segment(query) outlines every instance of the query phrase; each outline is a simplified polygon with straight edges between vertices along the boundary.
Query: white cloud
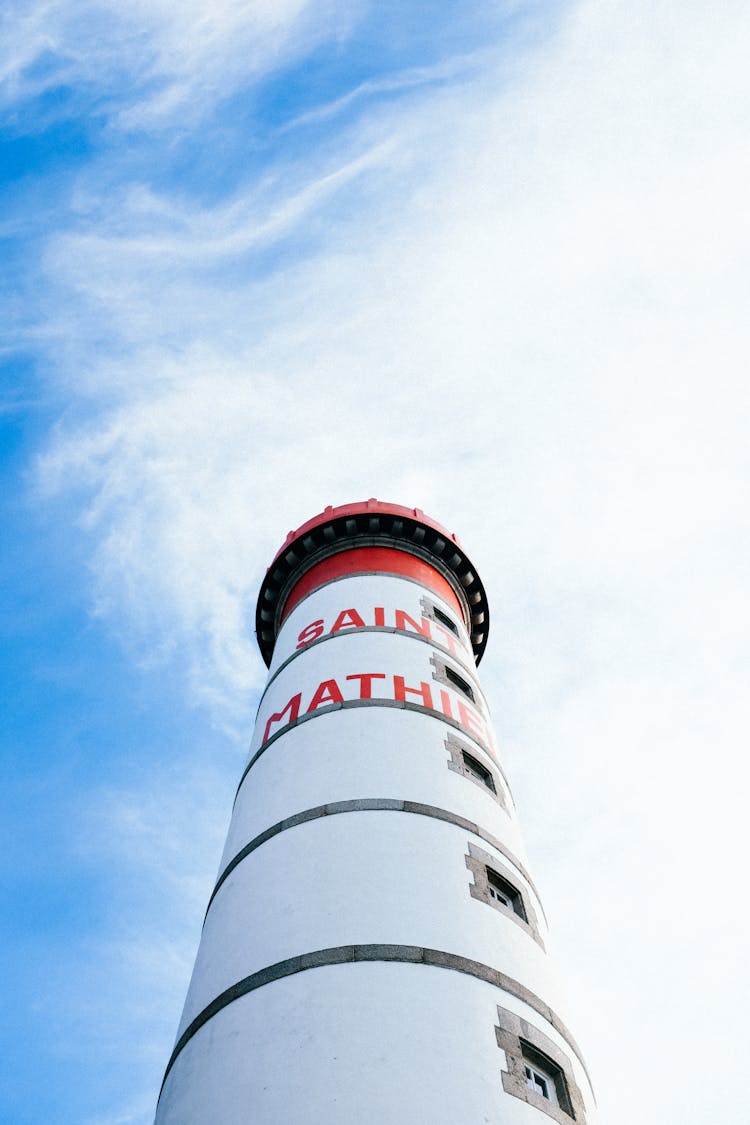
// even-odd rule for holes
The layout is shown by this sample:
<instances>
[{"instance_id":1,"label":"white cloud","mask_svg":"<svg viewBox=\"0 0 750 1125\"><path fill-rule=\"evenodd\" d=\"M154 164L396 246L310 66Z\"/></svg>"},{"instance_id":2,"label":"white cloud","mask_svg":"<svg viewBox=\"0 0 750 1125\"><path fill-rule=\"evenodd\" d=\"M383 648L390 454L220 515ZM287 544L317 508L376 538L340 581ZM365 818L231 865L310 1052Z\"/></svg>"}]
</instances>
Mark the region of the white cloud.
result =
<instances>
[{"instance_id":1,"label":"white cloud","mask_svg":"<svg viewBox=\"0 0 750 1125\"><path fill-rule=\"evenodd\" d=\"M125 127L150 127L198 120L223 97L249 84L325 40L345 38L357 16L358 5L337 0L219 0L209 5L192 0L177 5L168 0L127 0L126 4L105 0L38 0L30 4L5 8L0 29L0 98L11 103L58 88L86 88L97 93L117 121Z\"/></svg>"},{"instance_id":2,"label":"white cloud","mask_svg":"<svg viewBox=\"0 0 750 1125\"><path fill-rule=\"evenodd\" d=\"M742 424L716 393L723 386L730 402L743 390L736 369L748 228L738 192L723 191L723 219L706 196L714 183L738 183L743 159L725 89L714 89L717 71L734 90L732 25L674 26L683 40L700 33L711 89L698 92L683 44L640 40L623 16L620 36L587 9L561 44L540 55L520 89L439 95L410 114L365 124L336 166L312 167L310 180L284 197L279 178L216 209L196 210L138 189L109 222L96 211L97 232L63 236L49 253L51 268L82 291L97 319L122 337L128 357L84 372L90 388L121 403L81 439L63 440L47 464L59 474L84 467L98 493L87 518L98 530L101 597L146 608L154 601L168 637L173 619L209 636L224 678L243 646L259 523L270 551L275 533L265 520L286 495L290 522L340 494L404 493L404 477L429 490L436 509L454 508L485 531L480 515L469 515L475 479L505 481L498 519L509 531L503 550L529 578L528 565L611 585L627 574L627 591L653 597L660 555L694 524L713 521L715 491L725 492L743 463ZM230 288L214 269L240 256L247 266L257 245L306 228L323 230L329 248L267 280L232 273ZM689 81L701 114L685 113L676 95ZM360 434L365 421L382 437L363 459ZM651 88L668 93L651 106Z\"/></svg>"},{"instance_id":3,"label":"white cloud","mask_svg":"<svg viewBox=\"0 0 750 1125\"><path fill-rule=\"evenodd\" d=\"M748 40L750 10L737 3L596 3L575 5L559 34L511 69L363 116L356 131L306 164L244 191L228 207L200 210L137 188L92 235L85 223L49 247L49 268L71 299L54 332L83 339L61 370L85 417L61 428L42 470L48 487L84 486L99 610L121 630L138 632L143 652L184 647L192 655L191 686L233 722L260 676L250 625L257 579L287 530L327 504L372 495L422 507L458 530L484 576L496 617L485 672L534 852L543 860L551 916L585 1014L604 1119L658 1121L671 1117L672 1091L651 1067L657 1041L669 1072L695 1053L692 1026L710 1027L717 1054L737 1065L742 1029L725 1011L719 1026L714 989L737 998L745 957L726 931L744 924L734 891L745 880L735 836L744 840L747 634L748 326L746 312L750 256L745 129L750 90L740 44ZM732 1117L714 1085L693 1074L684 1125ZM306 252L262 269L254 254L292 232ZM96 337L118 344L113 359L87 352ZM710 960L714 984L694 983ZM638 1070L623 1090L623 1059Z\"/></svg>"}]
</instances>

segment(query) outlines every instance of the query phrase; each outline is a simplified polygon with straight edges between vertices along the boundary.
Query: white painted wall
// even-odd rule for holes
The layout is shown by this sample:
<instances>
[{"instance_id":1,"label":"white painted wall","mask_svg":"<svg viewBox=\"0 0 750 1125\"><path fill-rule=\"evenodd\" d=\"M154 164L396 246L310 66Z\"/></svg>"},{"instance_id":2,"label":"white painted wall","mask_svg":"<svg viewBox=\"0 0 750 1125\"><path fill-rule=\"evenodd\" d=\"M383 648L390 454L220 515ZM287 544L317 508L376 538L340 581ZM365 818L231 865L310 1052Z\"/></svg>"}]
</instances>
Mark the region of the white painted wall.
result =
<instances>
[{"instance_id":1,"label":"white painted wall","mask_svg":"<svg viewBox=\"0 0 750 1125\"><path fill-rule=\"evenodd\" d=\"M356 608L367 625L375 624L375 607L384 607L387 624L392 626L394 609L401 609L419 621L422 611L421 602L424 597L436 605L459 627L460 635L458 639L465 664L474 668L474 658L463 620L452 606L437 594L418 583L391 575L362 575L337 580L315 591L302 600L287 617L277 639L270 668L270 676L297 648L299 635L311 623L322 618L327 633L342 609ZM435 628L435 639L444 644L450 643L440 629Z\"/></svg>"},{"instance_id":2,"label":"white painted wall","mask_svg":"<svg viewBox=\"0 0 750 1125\"><path fill-rule=\"evenodd\" d=\"M448 716L458 721L461 707L477 718L475 725L462 724L465 734L475 740L489 717L489 709L474 681L477 703L473 704L457 689L436 680L431 658L445 662L470 682L468 671L454 659L414 635L350 630L320 641L282 667L269 684L260 704L250 752L251 756L263 743L266 730L271 738L288 720L288 715L273 721L273 714L282 716L289 702L300 692L300 715L310 714L314 693L321 682L335 680L344 700L357 700L362 693L361 681L347 678L369 673L378 677L368 686L374 698L394 699L394 677L399 676L404 679L407 702L425 707L422 684L428 685L430 702L436 710L441 710L441 691L448 695Z\"/></svg>"},{"instance_id":3,"label":"white painted wall","mask_svg":"<svg viewBox=\"0 0 750 1125\"><path fill-rule=\"evenodd\" d=\"M529 897L545 945L548 933L540 901L522 870L528 866L512 801L505 788L506 808L480 785L448 768L447 735L458 737L478 760L494 767L498 755L464 627L457 639L431 624L428 640L409 626L394 632L397 609L424 627L420 599L426 597L456 621L455 610L416 583L389 575L339 579L308 596L291 614L281 631L250 747L252 765L240 786L220 870L248 843L283 819L333 802L386 798L411 801L450 812L476 825L479 832L425 815L389 810L351 811L310 820L275 834L246 856L225 879L210 905L179 1033L223 991L251 974L292 956L351 944L398 944L443 950L496 968L529 989L565 1020L564 1004L554 964L545 949L511 918L469 895L473 878L465 859L470 842L489 854ZM493 986L458 972L421 965L360 963L312 969L262 987L214 1015L185 1046L170 1073L157 1115L159 1125L311 1123L390 1122L542 1124L540 1111L503 1092L494 1027L497 1003L520 1014L559 1045L571 1059L593 1123L593 1105L585 1076L570 1047L541 1015ZM315 691L326 680L348 700L361 702L360 673L382 673L371 685L372 702L350 708L314 703ZM439 683L431 658L446 661L475 686L474 708L459 689ZM407 694L421 709L380 705L397 695L395 675L411 686L429 685L432 707ZM330 631L342 611L355 609L367 627ZM300 721L274 720L298 694ZM481 833L495 837L497 849Z\"/></svg>"},{"instance_id":4,"label":"white painted wall","mask_svg":"<svg viewBox=\"0 0 750 1125\"><path fill-rule=\"evenodd\" d=\"M376 797L416 801L450 810L499 836L523 863L527 861L511 798L507 798L506 813L489 792L449 769L450 756L445 747L446 734L459 736L475 757L491 768L495 763L472 741L434 717L390 707L333 711L297 726L271 745L251 768L239 791L220 869L249 841L265 829L291 815L330 802Z\"/></svg>"},{"instance_id":5,"label":"white painted wall","mask_svg":"<svg viewBox=\"0 0 750 1125\"><path fill-rule=\"evenodd\" d=\"M593 1101L582 1068L563 1039L522 1002L481 981L439 968L398 964L358 963L317 969L270 984L228 1006L198 1032L181 1055L166 1084L158 1122L241 1125L326 1125L330 1122L363 1125L549 1125L551 1119L503 1091L501 1073L505 1061L495 1039L498 1003L538 1025L572 1058L576 1080L586 1096L589 1123L594 1120Z\"/></svg>"},{"instance_id":6,"label":"white painted wall","mask_svg":"<svg viewBox=\"0 0 750 1125\"><path fill-rule=\"evenodd\" d=\"M238 980L277 961L306 952L346 944L393 943L422 946L456 953L505 971L548 1002L565 1019L553 964L537 943L513 920L468 894L472 877L465 862L469 839L497 857L505 868L509 864L483 841L453 826L422 816L393 812L367 811L327 817L282 832L245 859L222 885L210 908L180 1030L218 994Z\"/></svg>"}]
</instances>

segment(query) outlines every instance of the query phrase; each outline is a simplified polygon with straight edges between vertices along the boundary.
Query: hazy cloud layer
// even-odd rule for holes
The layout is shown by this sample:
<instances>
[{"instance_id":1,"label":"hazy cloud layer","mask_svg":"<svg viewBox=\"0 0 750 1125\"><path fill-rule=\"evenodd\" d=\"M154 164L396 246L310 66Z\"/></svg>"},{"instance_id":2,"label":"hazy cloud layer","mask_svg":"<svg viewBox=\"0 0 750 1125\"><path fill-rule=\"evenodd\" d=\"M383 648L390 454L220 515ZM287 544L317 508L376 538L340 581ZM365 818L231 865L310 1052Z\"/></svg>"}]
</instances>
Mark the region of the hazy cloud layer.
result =
<instances>
[{"instance_id":1,"label":"hazy cloud layer","mask_svg":"<svg viewBox=\"0 0 750 1125\"><path fill-rule=\"evenodd\" d=\"M209 203L140 179L110 191L111 170L95 169L79 187L77 218L47 242L48 335L62 350L56 376L74 399L40 466L40 486L53 493L75 488L83 533L90 537L96 608L148 663L188 653L190 697L211 706L217 722L241 729L262 677L250 626L259 577L287 531L324 506L372 495L420 506L460 532L491 593L495 619L485 675L574 998L578 999L605 1120L700 1123L731 1118L731 1103L701 1074L684 1076L685 1059L695 1056L695 1027L708 1027L726 1067L741 1067L741 1027L714 1007L716 992L737 998L745 959L730 936L745 923L734 893L743 876L735 841L744 836L747 639L748 297L750 258L747 44L750 10L738 3L599 3L570 5L554 35L504 44L472 74L403 88L394 102L373 88L320 147L286 156L242 181L229 199ZM170 6L127 10L141 33L158 24L158 45L141 68L143 95L122 110L123 120L145 122L226 90L250 40L249 69L263 74L283 52L311 46L349 6L288 4L220 9L210 28L177 51L177 23ZM6 64L7 82L31 82L20 46ZM116 17L112 52L131 34ZM662 1075L682 1074L678 1096ZM695 977L704 956L714 975ZM166 873L165 894L180 898Z\"/></svg>"}]
</instances>

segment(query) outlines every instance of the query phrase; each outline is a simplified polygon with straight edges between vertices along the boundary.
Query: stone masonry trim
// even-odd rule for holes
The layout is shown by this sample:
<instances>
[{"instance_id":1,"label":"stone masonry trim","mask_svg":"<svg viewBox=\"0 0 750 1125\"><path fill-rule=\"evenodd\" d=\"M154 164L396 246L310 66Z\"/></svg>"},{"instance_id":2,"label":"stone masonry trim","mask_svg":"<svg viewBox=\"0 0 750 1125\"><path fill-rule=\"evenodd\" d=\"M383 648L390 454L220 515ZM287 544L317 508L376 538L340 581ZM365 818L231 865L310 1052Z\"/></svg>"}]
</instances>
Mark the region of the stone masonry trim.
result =
<instances>
[{"instance_id":1,"label":"stone masonry trim","mask_svg":"<svg viewBox=\"0 0 750 1125\"><path fill-rule=\"evenodd\" d=\"M498 1046L505 1051L508 1069L501 1072L504 1091L535 1107L554 1119L560 1125L570 1125L572 1118L580 1125L586 1124L585 1105L581 1091L576 1082L569 1058L547 1035L523 1018L498 1005L497 1009L499 1025L495 1029ZM564 1077L566 1089L571 1105L572 1115L563 1108L552 1103L527 1085L524 1068L526 1060L522 1043L527 1043L557 1066ZM576 1053L580 1057L573 1043L564 1036Z\"/></svg>"},{"instance_id":2,"label":"stone masonry trim","mask_svg":"<svg viewBox=\"0 0 750 1125\"><path fill-rule=\"evenodd\" d=\"M491 753L479 740L475 738L457 721L434 709L427 708L421 704L385 698L373 698L371 699L353 699L318 707L314 711L301 715L293 721L286 724L272 734L256 751L246 765L238 784L235 800L249 772L258 759L277 741L290 731L305 723L341 710L363 707L387 707L418 712L444 723L458 731L462 737L470 739L478 745L487 755ZM493 754L492 759L497 762Z\"/></svg>"},{"instance_id":3,"label":"stone masonry trim","mask_svg":"<svg viewBox=\"0 0 750 1125\"><path fill-rule=\"evenodd\" d=\"M393 626L366 625L364 626L345 626L332 633L326 633L305 644L304 648L295 651L285 658L268 678L258 705L259 711L268 690L281 672L293 662L310 650L328 641L334 640L339 637L370 633L389 634L416 640L429 645L454 660L473 676L477 675L473 658L467 654L465 660L455 654L438 640L410 629L400 629Z\"/></svg>"},{"instance_id":4,"label":"stone masonry trim","mask_svg":"<svg viewBox=\"0 0 750 1125\"><path fill-rule=\"evenodd\" d=\"M514 872L484 850L469 842L465 861L467 867L474 877L474 882L469 885L470 895L475 899L493 908L519 926L546 951L540 932L536 915L526 888L518 880ZM505 906L490 895L489 881L487 872L488 868L495 871L501 876L514 888L521 898L526 918L521 917L511 909Z\"/></svg>"},{"instance_id":5,"label":"stone masonry trim","mask_svg":"<svg viewBox=\"0 0 750 1125\"><path fill-rule=\"evenodd\" d=\"M506 775L495 759L489 756L492 764L488 766L481 761L481 757L476 748L463 743L451 733L446 736L444 745L450 756L447 766L452 771L472 782L493 799L510 815L506 798L506 792L513 804L513 798ZM478 760L491 775L495 786L494 792L465 767L463 757L464 753ZM499 783L501 777L504 784Z\"/></svg>"},{"instance_id":6,"label":"stone masonry trim","mask_svg":"<svg viewBox=\"0 0 750 1125\"><path fill-rule=\"evenodd\" d=\"M196 1033L216 1015L234 1001L268 984L303 971L331 965L360 962L395 962L419 964L457 971L494 985L528 1005L554 1027L575 1053L588 1076L580 1050L568 1029L554 1011L538 996L521 983L488 965L451 953L422 947L387 944L359 944L327 948L289 958L260 970L239 981L221 993L194 1018L179 1038L167 1065L162 1085L162 1092L167 1078L179 1055Z\"/></svg>"},{"instance_id":7,"label":"stone masonry trim","mask_svg":"<svg viewBox=\"0 0 750 1125\"><path fill-rule=\"evenodd\" d=\"M416 802L383 798L365 798L330 803L305 810L274 824L255 837L232 858L219 876L208 903L206 916L219 889L238 864L263 844L285 830L323 817L351 812L372 811L395 811L425 816L449 823L469 832L490 844L510 862L528 883L539 901L539 893L528 871L518 858L496 837L468 819L441 808ZM491 856L491 862L497 866L499 861Z\"/></svg>"}]
</instances>

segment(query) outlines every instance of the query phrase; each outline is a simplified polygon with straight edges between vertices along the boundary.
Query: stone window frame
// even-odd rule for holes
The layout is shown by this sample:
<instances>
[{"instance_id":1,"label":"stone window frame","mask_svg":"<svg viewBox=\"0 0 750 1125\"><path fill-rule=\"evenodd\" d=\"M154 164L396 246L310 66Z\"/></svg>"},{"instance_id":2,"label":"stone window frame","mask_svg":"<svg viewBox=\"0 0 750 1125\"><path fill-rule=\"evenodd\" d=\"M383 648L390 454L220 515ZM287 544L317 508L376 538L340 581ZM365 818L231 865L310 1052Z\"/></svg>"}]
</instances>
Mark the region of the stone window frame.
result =
<instances>
[{"instance_id":1,"label":"stone window frame","mask_svg":"<svg viewBox=\"0 0 750 1125\"><path fill-rule=\"evenodd\" d=\"M540 932L538 918L531 901L529 892L517 873L503 863L496 857L469 841L465 860L466 866L474 878L474 882L468 885L471 897L493 908L523 929L542 949L547 951ZM524 917L491 895L488 869L495 873L515 891L523 907Z\"/></svg>"},{"instance_id":2,"label":"stone window frame","mask_svg":"<svg viewBox=\"0 0 750 1125\"><path fill-rule=\"evenodd\" d=\"M480 760L467 752L462 750L461 754L463 761L464 768L468 775L477 780L491 792L496 795L497 791L495 780L491 770L483 765Z\"/></svg>"},{"instance_id":3,"label":"stone window frame","mask_svg":"<svg viewBox=\"0 0 750 1125\"><path fill-rule=\"evenodd\" d=\"M431 599L424 596L420 599L420 606L423 616L452 632L460 642L465 640L471 649L471 643L465 621L461 617L454 621L454 615L448 612Z\"/></svg>"},{"instance_id":4,"label":"stone window frame","mask_svg":"<svg viewBox=\"0 0 750 1125\"><path fill-rule=\"evenodd\" d=\"M490 897L493 901L498 901L509 908L524 921L528 921L523 898L519 890L491 866L486 868L488 886Z\"/></svg>"},{"instance_id":5,"label":"stone window frame","mask_svg":"<svg viewBox=\"0 0 750 1125\"><path fill-rule=\"evenodd\" d=\"M509 1094L544 1112L561 1125L570 1125L572 1119L580 1125L586 1125L585 1105L581 1091L576 1082L570 1058L551 1038L524 1018L498 1005L498 1023L495 1027L497 1046L505 1052L507 1069L501 1070L503 1089ZM525 1066L535 1064L554 1081L557 1098L556 1103L531 1088L527 1082Z\"/></svg>"},{"instance_id":6,"label":"stone window frame","mask_svg":"<svg viewBox=\"0 0 750 1125\"><path fill-rule=\"evenodd\" d=\"M487 763L481 759L477 748L470 747L449 733L445 739L445 747L450 756L447 766L450 770L469 780L492 798L509 814L509 809L506 794L506 789L495 766ZM488 786L466 767L464 759L466 755L479 763L482 768L486 770L493 782L493 789Z\"/></svg>"},{"instance_id":7,"label":"stone window frame","mask_svg":"<svg viewBox=\"0 0 750 1125\"><path fill-rule=\"evenodd\" d=\"M482 691L476 680L466 667L461 664L456 656L451 659L459 666L455 669L443 656L434 651L430 659L430 663L434 669L432 679L466 698L477 711L487 717L488 711ZM468 692L463 689L453 680L449 678L447 668L450 668L453 675L465 683L469 690Z\"/></svg>"},{"instance_id":8,"label":"stone window frame","mask_svg":"<svg viewBox=\"0 0 750 1125\"><path fill-rule=\"evenodd\" d=\"M467 679L466 680L454 669L450 665L446 663L444 669L447 680L457 689L467 696L473 704L477 702L474 689Z\"/></svg>"}]
</instances>

